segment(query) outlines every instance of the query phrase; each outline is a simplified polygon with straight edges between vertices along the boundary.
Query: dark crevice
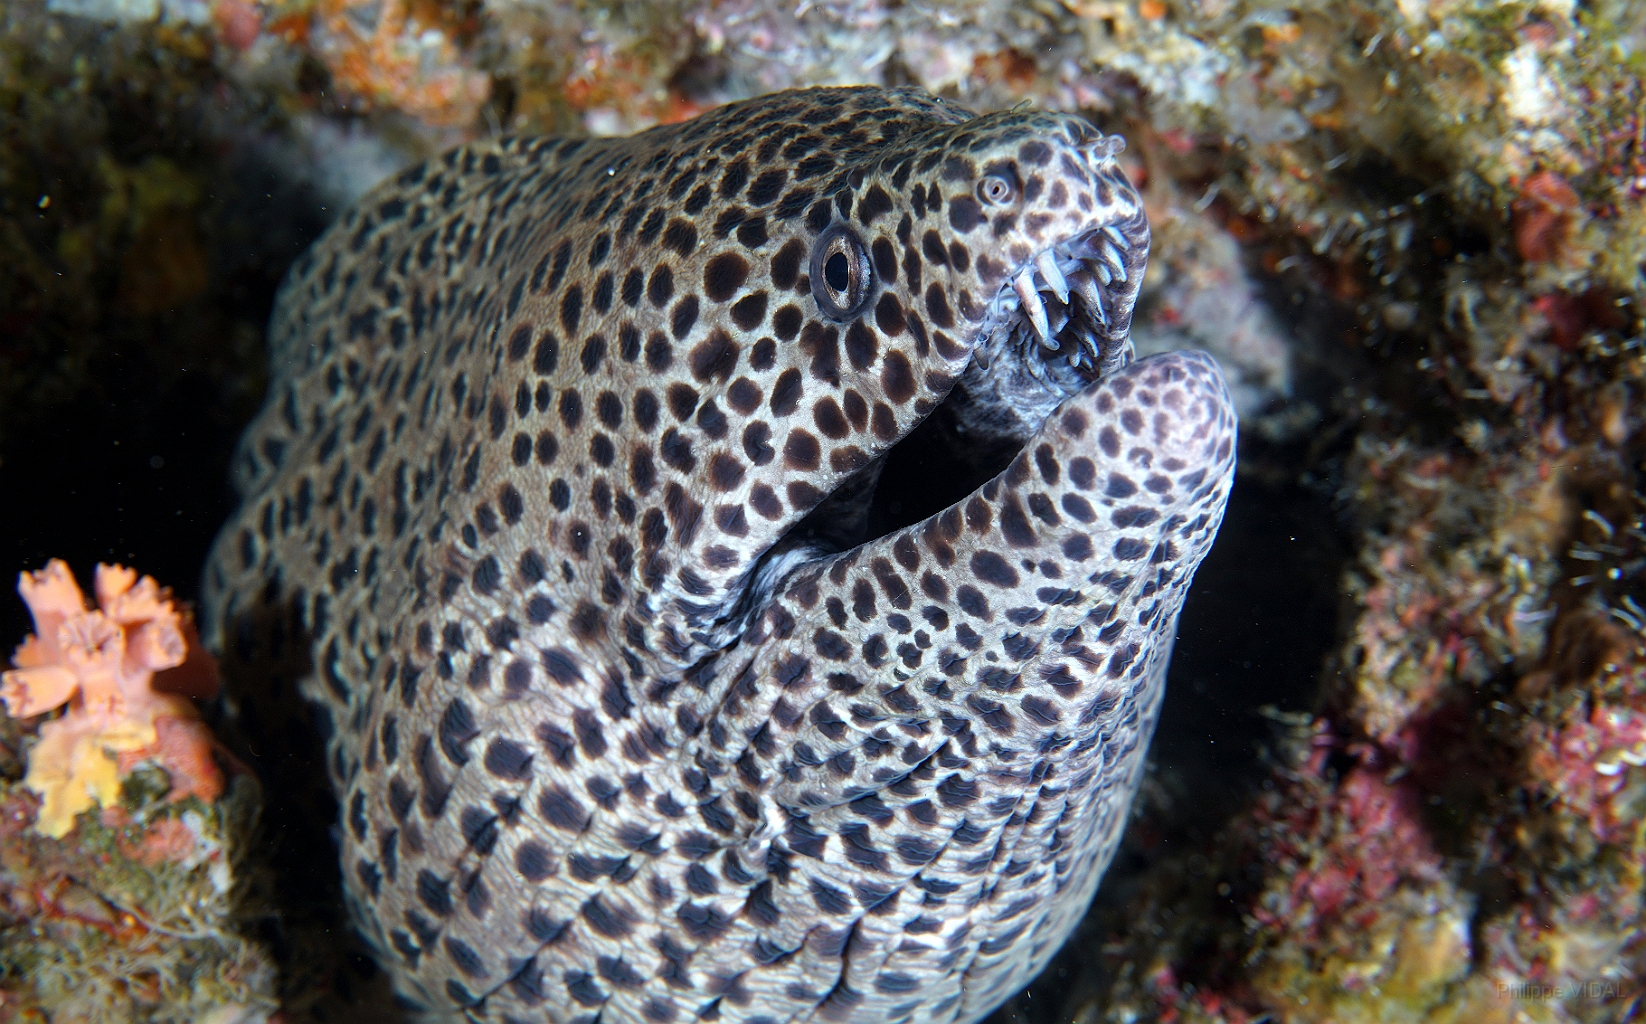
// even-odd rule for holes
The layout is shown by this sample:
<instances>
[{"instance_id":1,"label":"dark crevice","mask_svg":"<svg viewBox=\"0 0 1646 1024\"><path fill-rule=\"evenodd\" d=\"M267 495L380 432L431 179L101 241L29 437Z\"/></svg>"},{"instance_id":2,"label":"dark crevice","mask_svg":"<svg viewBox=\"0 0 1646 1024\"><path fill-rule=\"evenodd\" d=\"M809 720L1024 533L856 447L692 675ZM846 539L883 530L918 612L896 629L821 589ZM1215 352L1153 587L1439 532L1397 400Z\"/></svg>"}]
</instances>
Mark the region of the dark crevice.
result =
<instances>
[{"instance_id":1,"label":"dark crevice","mask_svg":"<svg viewBox=\"0 0 1646 1024\"><path fill-rule=\"evenodd\" d=\"M1020 449L1017 444L967 445L956 434L951 397L884 457L885 467L868 509L867 536L876 539L937 514L962 500L1005 468Z\"/></svg>"}]
</instances>

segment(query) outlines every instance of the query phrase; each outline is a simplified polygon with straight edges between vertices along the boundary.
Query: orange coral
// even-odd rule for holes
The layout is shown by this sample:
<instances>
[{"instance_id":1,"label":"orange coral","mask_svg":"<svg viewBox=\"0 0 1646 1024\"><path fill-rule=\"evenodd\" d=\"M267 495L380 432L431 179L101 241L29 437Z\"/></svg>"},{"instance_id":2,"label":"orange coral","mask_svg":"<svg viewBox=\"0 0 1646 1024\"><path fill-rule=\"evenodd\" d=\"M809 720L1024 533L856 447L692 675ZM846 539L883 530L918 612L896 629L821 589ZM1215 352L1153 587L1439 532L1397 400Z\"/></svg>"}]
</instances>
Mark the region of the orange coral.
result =
<instances>
[{"instance_id":1,"label":"orange coral","mask_svg":"<svg viewBox=\"0 0 1646 1024\"><path fill-rule=\"evenodd\" d=\"M0 674L0 699L12 717L31 717L66 706L64 714L41 725L37 744L30 750L24 784L43 800L35 829L58 839L69 832L81 810L118 803L120 777L145 760L159 763L171 776L173 801L192 795L210 803L223 791L223 776L212 756L212 736L196 719L194 707L184 695L207 696L216 689L215 665L200 647L191 619L153 579L117 565L97 565L95 583L98 608L90 608L64 561L53 559L41 572L20 574L19 591L30 609L36 627L13 654L14 669Z\"/></svg>"},{"instance_id":2,"label":"orange coral","mask_svg":"<svg viewBox=\"0 0 1646 1024\"><path fill-rule=\"evenodd\" d=\"M315 50L331 72L334 82L348 93L369 102L392 107L439 127L463 128L471 125L490 92L490 77L471 69L457 44L458 29L462 28L441 5L418 0L322 0L311 32Z\"/></svg>"}]
</instances>

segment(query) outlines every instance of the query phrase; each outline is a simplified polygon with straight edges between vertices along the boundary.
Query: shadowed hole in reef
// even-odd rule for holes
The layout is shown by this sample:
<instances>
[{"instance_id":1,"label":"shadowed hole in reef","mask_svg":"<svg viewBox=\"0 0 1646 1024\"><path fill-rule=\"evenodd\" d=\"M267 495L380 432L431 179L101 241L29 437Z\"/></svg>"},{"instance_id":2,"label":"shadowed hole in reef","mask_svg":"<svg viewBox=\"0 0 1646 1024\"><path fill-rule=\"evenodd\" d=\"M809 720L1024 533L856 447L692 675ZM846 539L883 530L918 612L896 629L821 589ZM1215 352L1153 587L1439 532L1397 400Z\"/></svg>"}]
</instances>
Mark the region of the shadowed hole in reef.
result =
<instances>
[{"instance_id":1,"label":"shadowed hole in reef","mask_svg":"<svg viewBox=\"0 0 1646 1024\"><path fill-rule=\"evenodd\" d=\"M0 645L16 644L33 624L15 589L16 571L42 569L49 558L65 559L89 595L96 562L117 562L151 576L187 603L198 601L201 566L217 531L238 503L229 483L229 461L245 423L261 404L267 356L261 341L278 285L291 261L322 231L327 219L323 201L307 184L288 182L249 149L232 149L224 139L185 133L184 139L150 138L147 144L169 154L230 150L218 162L187 165L210 183L211 198L197 211L202 247L212 271L202 291L165 308L135 314L121 305L112 279L87 288L85 321L67 322L49 315L35 320L0 309L0 373L15 374L38 398L24 407L0 409L0 568ZM45 347L78 353L59 362L7 362L40 347L39 338L63 339L72 334L75 344L53 340Z\"/></svg>"},{"instance_id":2,"label":"shadowed hole in reef","mask_svg":"<svg viewBox=\"0 0 1646 1024\"><path fill-rule=\"evenodd\" d=\"M346 917L338 859L338 807L325 769L326 740L341 724L300 697L296 684L313 673L312 637L303 626L299 597L270 588L262 592L249 608L239 610L228 625L221 663L236 710L233 723L219 726L244 752L264 787L261 854L272 875L270 882L277 911L257 935L270 946L282 970L282 996L292 1005L305 1006L317 981L330 989L333 1001L349 1007L364 996L354 989L370 985L380 972L365 955ZM400 1020L397 1010L374 1006L372 1024Z\"/></svg>"},{"instance_id":3,"label":"shadowed hole in reef","mask_svg":"<svg viewBox=\"0 0 1646 1024\"><path fill-rule=\"evenodd\" d=\"M1340 580L1349 551L1327 497L1296 482L1304 454L1300 448L1277 448L1243 438L1240 466L1217 542L1198 571L1183 610L1160 719L1150 750L1147 788L1167 797L1150 803L1132 820L1098 891L1093 910L1039 978L988 1018L986 1024L1060 1024L1085 976L1099 970L1100 914L1123 906L1152 864L1164 857L1204 848L1270 773L1262 751L1277 736L1274 724L1261 711L1267 705L1289 713L1312 709L1326 658L1339 642Z\"/></svg>"}]
</instances>

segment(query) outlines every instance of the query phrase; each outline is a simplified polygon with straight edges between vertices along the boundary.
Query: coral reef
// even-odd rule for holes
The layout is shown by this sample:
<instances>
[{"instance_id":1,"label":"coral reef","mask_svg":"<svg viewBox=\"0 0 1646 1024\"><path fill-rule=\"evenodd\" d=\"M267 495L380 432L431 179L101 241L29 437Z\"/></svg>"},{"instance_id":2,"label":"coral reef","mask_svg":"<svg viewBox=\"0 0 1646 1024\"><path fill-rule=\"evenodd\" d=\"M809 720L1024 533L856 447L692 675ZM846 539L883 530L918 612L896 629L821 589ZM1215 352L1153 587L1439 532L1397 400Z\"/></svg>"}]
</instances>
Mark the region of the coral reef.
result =
<instances>
[{"instance_id":1,"label":"coral reef","mask_svg":"<svg viewBox=\"0 0 1646 1024\"><path fill-rule=\"evenodd\" d=\"M1432 330L1465 337L1468 345L1440 347L1423 368L1460 392L1482 388L1506 403L1573 348L1625 338L1643 289L1642 106L1639 14L1624 5L1417 3L1370 3L1344 0L1301 10L1278 2L1181 5L1175 17L1148 18L1118 3L1109 22L1087 24L1091 56L1105 73L1133 80L1146 94L1132 113L1159 136L1163 172L1206 189L1207 201L1225 205L1246 237L1268 236L1275 264L1353 308L1369 345L1387 345Z\"/></svg>"},{"instance_id":2,"label":"coral reef","mask_svg":"<svg viewBox=\"0 0 1646 1024\"><path fill-rule=\"evenodd\" d=\"M1156 240L1135 327L1140 346L1212 348L1237 384L1245 442L1229 523L1334 503L1348 567L1314 565L1271 535L1229 586L1295 571L1310 614L1240 615L1249 598L1198 624L1190 601L1146 806L1090 922L1088 943L1002 1014L1020 1020L1625 1020L1639 1014L1646 975L1641 899L1646 801L1646 509L1642 404L1646 399L1646 20L1636 3L1557 0L1050 0L593 3L588 0L17 0L0 15L0 104L11 116L0 176L0 486L14 493L44 470L27 438L42 427L94 459L77 506L126 508L117 535L45 504L7 513L18 560L163 543L167 577L186 582L225 506L217 491L231 440L261 390L260 333L276 275L322 220L399 163L466 136L498 131L628 132L772 88L853 81L920 84L982 108L1034 102L1083 112L1130 139L1129 172L1143 185ZM1215 735L1219 749L1280 731L1246 792L1181 753ZM294 879L281 892L325 891L300 848L330 867L323 838L281 852ZM1275 650L1336 649L1279 695ZM138 502L123 494L186 466L192 482ZM302 727L296 713L261 723L271 743ZM85 813L73 837L82 845L113 827ZM1308 713L1262 719L1255 706L1273 699ZM1214 677L1185 677L1223 651L1234 661ZM1198 713L1212 699L1247 703L1218 719ZM155 798L157 821L196 805ZM351 972L321 965L324 984L344 989ZM1272 640L1267 659L1245 645L1254 632ZM184 509L200 540L169 527ZM302 988L312 966L284 964ZM1336 639L1316 626L1335 609Z\"/></svg>"},{"instance_id":3,"label":"coral reef","mask_svg":"<svg viewBox=\"0 0 1646 1024\"><path fill-rule=\"evenodd\" d=\"M1605 452L1573 450L1550 453L1537 441L1530 449L1443 460L1434 452L1362 452L1361 473L1403 473L1406 483L1365 499L1385 514L1382 552L1359 569L1359 617L1321 716L1295 723L1287 757L1255 801L1203 853L1171 859L1148 877L1138 898L1111 919L1106 977L1071 1010L1077 1020L1254 1021L1268 1015L1290 1020L1629 1020L1638 1012L1646 969L1646 909L1642 902L1646 844L1641 815L1646 789L1641 713L1646 644L1632 611L1605 612L1561 570L1576 522L1619 540L1624 532L1582 502ZM1449 510L1468 513L1460 534L1445 529ZM1640 557L1638 539L1614 549L1623 562ZM1413 488L1437 492L1430 500L1408 503ZM1639 504L1624 528L1639 531ZM1481 486L1485 471L1502 493Z\"/></svg>"},{"instance_id":4,"label":"coral reef","mask_svg":"<svg viewBox=\"0 0 1646 1024\"><path fill-rule=\"evenodd\" d=\"M232 779L226 794L210 806L177 804L166 800L167 779L154 769L140 769L126 780L119 806L85 818L69 843L44 837L32 828L32 797L15 785L0 786L0 1017L10 1020L251 1024L267 1020L277 1007L273 995L275 969L266 949L247 935L242 875L257 802L257 785L246 775Z\"/></svg>"},{"instance_id":5,"label":"coral reef","mask_svg":"<svg viewBox=\"0 0 1646 1024\"><path fill-rule=\"evenodd\" d=\"M413 4L400 0L364 3L359 0L322 0L306 30L309 46L321 57L338 87L366 102L392 107L436 126L469 126L490 91L488 77L470 69L458 50L458 41L473 30L458 20L463 12L432 3Z\"/></svg>"},{"instance_id":6,"label":"coral reef","mask_svg":"<svg viewBox=\"0 0 1646 1024\"><path fill-rule=\"evenodd\" d=\"M1318 9L1233 3L1109 8L1114 22L1091 30L1092 53L1107 75L1140 91L1120 112L1135 123L1154 178L1165 178L1236 239L1272 300L1289 309L1292 370L1323 429L1306 446L1305 474L1328 477L1359 552L1343 583L1342 646L1325 673L1316 704L1255 800L1208 843L1156 860L1129 901L1115 900L1102 918L1107 963L1064 1008L1080 1020L1629 1020L1639 1012L1646 972L1643 932L1639 680L1643 662L1642 435L1636 413L1646 368L1642 355L1638 14L1606 4L1331 3Z\"/></svg>"},{"instance_id":7,"label":"coral reef","mask_svg":"<svg viewBox=\"0 0 1646 1024\"><path fill-rule=\"evenodd\" d=\"M99 565L96 580L97 609L90 609L64 562L54 560L38 573L24 573L18 585L37 626L16 652L0 690L9 714L0 731L0 1004L6 1019L52 1021L212 1021L216 1024L254 1024L273 1013L274 965L261 945L244 934L250 903L245 859L255 827L259 799L257 782L220 752L188 699L217 692L215 665L200 647L190 619L153 580L117 566Z\"/></svg>"}]
</instances>

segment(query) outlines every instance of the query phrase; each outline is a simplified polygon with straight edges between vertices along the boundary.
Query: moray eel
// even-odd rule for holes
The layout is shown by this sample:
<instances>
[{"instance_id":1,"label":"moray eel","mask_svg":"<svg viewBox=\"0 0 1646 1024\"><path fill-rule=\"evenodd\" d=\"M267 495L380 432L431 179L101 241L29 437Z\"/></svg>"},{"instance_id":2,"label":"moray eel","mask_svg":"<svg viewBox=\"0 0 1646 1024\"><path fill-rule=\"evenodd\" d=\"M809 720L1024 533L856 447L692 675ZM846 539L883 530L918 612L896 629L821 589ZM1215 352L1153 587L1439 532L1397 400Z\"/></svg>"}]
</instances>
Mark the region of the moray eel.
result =
<instances>
[{"instance_id":1,"label":"moray eel","mask_svg":"<svg viewBox=\"0 0 1646 1024\"><path fill-rule=\"evenodd\" d=\"M291 271L272 318L269 398L236 455L242 509L221 534L206 572L207 633L222 650L290 606L313 665L302 685L323 719L349 911L408 999L458 1019L510 1022L975 1022L1034 977L1082 916L1118 840L1152 731L1182 598L1220 523L1233 473L1236 420L1215 361L1189 352L1132 360L1127 334L1150 237L1141 201L1114 158L1122 144L1076 116L1023 110L981 116L915 91L865 88L781 92L623 139L502 138L459 148L384 183L331 228ZM916 507L875 501L895 481ZM904 438L928 452L897 462Z\"/></svg>"}]
</instances>

